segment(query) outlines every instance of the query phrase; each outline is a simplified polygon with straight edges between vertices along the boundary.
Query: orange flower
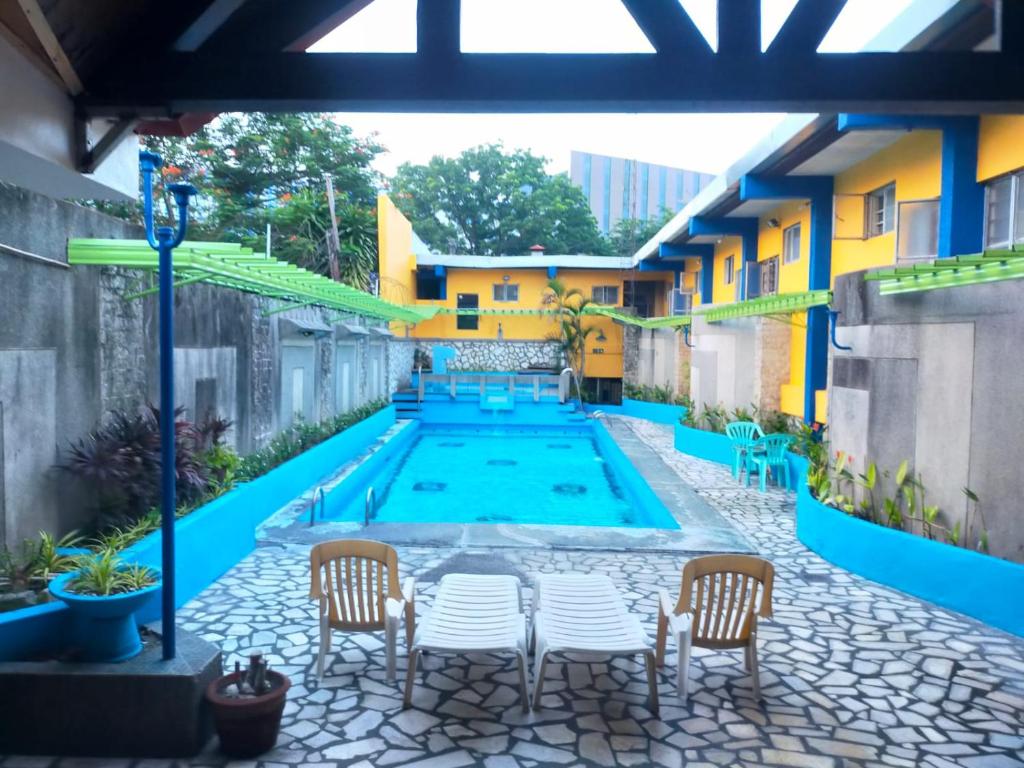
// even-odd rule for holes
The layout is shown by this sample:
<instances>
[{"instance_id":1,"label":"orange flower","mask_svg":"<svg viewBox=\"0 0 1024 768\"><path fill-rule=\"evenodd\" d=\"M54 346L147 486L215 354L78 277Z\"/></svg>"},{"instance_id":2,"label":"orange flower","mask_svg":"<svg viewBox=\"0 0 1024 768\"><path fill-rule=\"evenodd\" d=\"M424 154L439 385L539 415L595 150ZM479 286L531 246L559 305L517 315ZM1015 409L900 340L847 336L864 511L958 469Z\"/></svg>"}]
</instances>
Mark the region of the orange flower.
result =
<instances>
[{"instance_id":1,"label":"orange flower","mask_svg":"<svg viewBox=\"0 0 1024 768\"><path fill-rule=\"evenodd\" d=\"M290 193L284 193L278 198L282 202L289 202L292 198L292 194Z\"/></svg>"},{"instance_id":2,"label":"orange flower","mask_svg":"<svg viewBox=\"0 0 1024 768\"><path fill-rule=\"evenodd\" d=\"M174 165L169 165L164 167L162 171L163 175L168 176L172 176L176 177L181 175L182 171L181 168Z\"/></svg>"}]
</instances>

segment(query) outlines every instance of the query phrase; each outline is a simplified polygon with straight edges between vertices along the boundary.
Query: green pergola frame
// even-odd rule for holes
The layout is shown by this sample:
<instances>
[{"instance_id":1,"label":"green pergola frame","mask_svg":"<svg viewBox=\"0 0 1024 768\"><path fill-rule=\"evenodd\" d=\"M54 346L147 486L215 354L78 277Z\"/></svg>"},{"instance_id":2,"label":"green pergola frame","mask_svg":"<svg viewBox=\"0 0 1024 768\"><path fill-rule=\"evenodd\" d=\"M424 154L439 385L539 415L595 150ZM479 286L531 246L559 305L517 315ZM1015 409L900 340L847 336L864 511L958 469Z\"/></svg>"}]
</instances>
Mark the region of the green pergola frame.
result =
<instances>
[{"instance_id":1,"label":"green pergola frame","mask_svg":"<svg viewBox=\"0 0 1024 768\"><path fill-rule=\"evenodd\" d=\"M832 298L831 290L823 289L796 293L788 293L755 298L720 307L706 309L698 308L692 311L694 315L699 315L709 322L719 322L725 320L747 317L766 316L794 313L818 306L828 306Z\"/></svg>"},{"instance_id":2,"label":"green pergola frame","mask_svg":"<svg viewBox=\"0 0 1024 768\"><path fill-rule=\"evenodd\" d=\"M893 295L933 290L941 288L959 287L1024 278L1024 250L990 250L979 254L939 259L928 263L891 267L869 272L863 277L867 281L879 282L880 295Z\"/></svg>"},{"instance_id":3,"label":"green pergola frame","mask_svg":"<svg viewBox=\"0 0 1024 768\"><path fill-rule=\"evenodd\" d=\"M200 282L219 286L289 302L295 307L315 305L331 310L389 321L418 322L436 315L437 307L412 307L395 304L284 261L267 258L237 244L227 243L186 241L174 251L174 269L177 286ZM158 254L144 241L95 239L70 239L68 245L68 262L72 265L111 266L145 270L155 272L158 268ZM127 298L139 298L155 291L141 291Z\"/></svg>"},{"instance_id":4,"label":"green pergola frame","mask_svg":"<svg viewBox=\"0 0 1024 768\"><path fill-rule=\"evenodd\" d=\"M685 326L691 324L691 317L687 315L677 315L649 318L645 318L623 312L611 307L589 305L583 309L585 314L589 314L603 316L624 324L632 325L647 329L674 328Z\"/></svg>"}]
</instances>

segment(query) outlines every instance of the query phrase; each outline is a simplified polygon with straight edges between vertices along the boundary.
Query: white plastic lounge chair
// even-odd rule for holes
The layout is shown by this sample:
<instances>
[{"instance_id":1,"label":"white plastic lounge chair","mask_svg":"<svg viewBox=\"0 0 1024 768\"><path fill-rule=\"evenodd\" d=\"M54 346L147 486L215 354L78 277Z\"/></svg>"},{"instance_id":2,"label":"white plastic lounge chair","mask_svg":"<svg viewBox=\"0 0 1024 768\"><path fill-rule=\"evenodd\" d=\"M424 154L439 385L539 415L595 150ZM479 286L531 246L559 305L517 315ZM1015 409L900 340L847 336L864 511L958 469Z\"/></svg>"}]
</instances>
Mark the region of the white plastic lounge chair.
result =
<instances>
[{"instance_id":1,"label":"white plastic lounge chair","mask_svg":"<svg viewBox=\"0 0 1024 768\"><path fill-rule=\"evenodd\" d=\"M757 652L757 619L770 617L774 570L770 562L754 556L725 554L698 557L687 562L683 568L680 595L674 604L666 591L660 589L657 640L658 667L663 665L668 634L675 639L679 650L677 680L678 693L684 702L687 698L691 646L713 649L743 648L745 668L751 673L753 698L760 701L760 687Z\"/></svg>"},{"instance_id":2,"label":"white plastic lounge chair","mask_svg":"<svg viewBox=\"0 0 1024 768\"><path fill-rule=\"evenodd\" d=\"M320 640L317 667L318 679L323 678L326 654L331 650L331 630L352 632L385 631L387 680L394 681L396 674L396 646L398 629L404 614L407 646L411 644L415 627L414 580L409 577L399 589L398 555L392 546L371 540L332 540L315 545L311 550L311 598L318 600L320 617Z\"/></svg>"},{"instance_id":3,"label":"white plastic lounge chair","mask_svg":"<svg viewBox=\"0 0 1024 768\"><path fill-rule=\"evenodd\" d=\"M601 575L571 574L539 574L535 578L533 636L536 648L536 667L534 687L534 707L539 709L547 661L550 654L574 653L619 656L644 655L649 688L649 708L656 716L659 710L654 645L642 628L639 619L628 611L611 579Z\"/></svg>"},{"instance_id":4,"label":"white plastic lounge chair","mask_svg":"<svg viewBox=\"0 0 1024 768\"><path fill-rule=\"evenodd\" d=\"M517 658L523 711L529 710L529 700L526 674L527 656L527 635L519 580L513 576L449 574L442 578L430 613L420 624L409 652L403 707L410 706L420 652L463 655L473 653L500 654L515 654Z\"/></svg>"}]
</instances>

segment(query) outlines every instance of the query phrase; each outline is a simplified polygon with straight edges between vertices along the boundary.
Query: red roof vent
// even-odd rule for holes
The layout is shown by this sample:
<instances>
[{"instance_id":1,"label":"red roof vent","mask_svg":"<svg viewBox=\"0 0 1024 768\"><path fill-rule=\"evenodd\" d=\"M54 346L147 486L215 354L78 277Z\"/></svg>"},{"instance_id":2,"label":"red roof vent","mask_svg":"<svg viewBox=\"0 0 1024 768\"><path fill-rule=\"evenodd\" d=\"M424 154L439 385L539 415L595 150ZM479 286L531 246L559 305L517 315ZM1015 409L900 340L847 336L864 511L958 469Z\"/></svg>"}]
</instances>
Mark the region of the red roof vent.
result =
<instances>
[{"instance_id":1,"label":"red roof vent","mask_svg":"<svg viewBox=\"0 0 1024 768\"><path fill-rule=\"evenodd\" d=\"M538 255L536 256L544 255L545 251L545 246L538 244L536 244L528 248L532 255Z\"/></svg>"}]
</instances>

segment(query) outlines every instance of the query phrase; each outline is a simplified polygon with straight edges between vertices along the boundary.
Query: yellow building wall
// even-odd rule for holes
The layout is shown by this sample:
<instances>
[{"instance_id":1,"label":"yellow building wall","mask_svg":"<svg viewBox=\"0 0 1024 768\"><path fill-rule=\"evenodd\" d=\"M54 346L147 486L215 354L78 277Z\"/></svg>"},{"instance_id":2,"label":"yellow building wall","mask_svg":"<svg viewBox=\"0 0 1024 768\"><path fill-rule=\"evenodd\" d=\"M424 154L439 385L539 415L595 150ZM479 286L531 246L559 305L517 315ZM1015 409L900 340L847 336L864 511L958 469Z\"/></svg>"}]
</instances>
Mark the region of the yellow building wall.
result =
<instances>
[{"instance_id":1,"label":"yellow building wall","mask_svg":"<svg viewBox=\"0 0 1024 768\"><path fill-rule=\"evenodd\" d=\"M415 300L415 280L416 262L412 247L413 230L410 222L397 208L386 194L379 194L377 199L378 255L381 297L392 302L405 305L413 304ZM390 324L392 332L404 334L406 325L401 322L394 322Z\"/></svg>"},{"instance_id":2,"label":"yellow building wall","mask_svg":"<svg viewBox=\"0 0 1024 768\"><path fill-rule=\"evenodd\" d=\"M533 269L481 269L447 268L447 299L440 301L422 301L417 304L456 308L458 293L477 294L480 309L508 309L537 310L542 308L548 281L546 267ZM457 314L440 314L419 324L411 332L412 337L430 339L497 339L500 324L503 339L512 340L540 341L560 332L552 318L540 315L479 315L477 329L457 329ZM558 269L558 278L569 289L577 288L588 298L595 286L614 286L618 288L618 307L622 306L625 280L656 282L659 286L656 296L655 315L667 313L667 292L672 284L672 273L639 273L616 270L592 270ZM622 356L623 328L608 317L593 316L584 323L597 329L588 339L584 374L588 376L618 378L623 374ZM493 298L493 286L506 283L519 285L519 302L496 302Z\"/></svg>"},{"instance_id":3,"label":"yellow building wall","mask_svg":"<svg viewBox=\"0 0 1024 768\"><path fill-rule=\"evenodd\" d=\"M983 116L980 123L979 140L979 151L977 177L978 181L985 181L1024 167L1024 116L1014 115L998 115L996 116Z\"/></svg>"},{"instance_id":4,"label":"yellow building wall","mask_svg":"<svg viewBox=\"0 0 1024 768\"><path fill-rule=\"evenodd\" d=\"M692 293L692 308L700 306L701 302L697 282L697 273L699 272L701 264L701 259L697 258L687 258L684 263L684 270L682 276L682 284L684 288L689 289Z\"/></svg>"},{"instance_id":5,"label":"yellow building wall","mask_svg":"<svg viewBox=\"0 0 1024 768\"><path fill-rule=\"evenodd\" d=\"M834 187L840 216L860 217L857 223L836 221L836 235L848 235L854 229L861 231L864 214L864 199L842 197L845 195L864 195L894 182L897 205L901 201L931 199L939 197L941 188L941 133L937 131L916 131L835 177ZM865 239L835 239L832 243L832 286L837 275L895 263L897 237L895 228L890 232Z\"/></svg>"},{"instance_id":6,"label":"yellow building wall","mask_svg":"<svg viewBox=\"0 0 1024 768\"><path fill-rule=\"evenodd\" d=\"M738 299L735 277L735 271L739 269L742 258L742 237L730 236L722 239L715 247L714 267L713 304L722 304L734 302ZM733 283L727 283L726 261L729 256L733 256Z\"/></svg>"}]
</instances>

